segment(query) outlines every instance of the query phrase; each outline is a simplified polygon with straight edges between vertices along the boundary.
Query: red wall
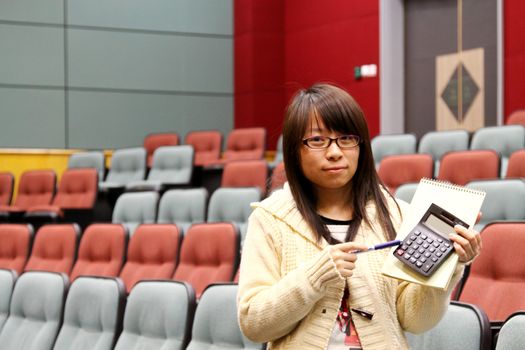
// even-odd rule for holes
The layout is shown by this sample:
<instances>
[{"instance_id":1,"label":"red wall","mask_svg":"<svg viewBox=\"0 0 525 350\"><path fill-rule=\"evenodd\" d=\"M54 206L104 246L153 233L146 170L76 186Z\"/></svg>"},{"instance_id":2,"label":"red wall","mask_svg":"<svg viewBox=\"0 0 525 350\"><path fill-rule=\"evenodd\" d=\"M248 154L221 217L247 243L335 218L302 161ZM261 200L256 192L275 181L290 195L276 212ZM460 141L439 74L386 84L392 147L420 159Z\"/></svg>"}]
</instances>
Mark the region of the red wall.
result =
<instances>
[{"instance_id":1,"label":"red wall","mask_svg":"<svg viewBox=\"0 0 525 350\"><path fill-rule=\"evenodd\" d=\"M504 115L506 117L515 110L520 109L525 109L525 22L523 19L525 12L525 1L521 0L505 0L504 3L504 96Z\"/></svg>"}]
</instances>

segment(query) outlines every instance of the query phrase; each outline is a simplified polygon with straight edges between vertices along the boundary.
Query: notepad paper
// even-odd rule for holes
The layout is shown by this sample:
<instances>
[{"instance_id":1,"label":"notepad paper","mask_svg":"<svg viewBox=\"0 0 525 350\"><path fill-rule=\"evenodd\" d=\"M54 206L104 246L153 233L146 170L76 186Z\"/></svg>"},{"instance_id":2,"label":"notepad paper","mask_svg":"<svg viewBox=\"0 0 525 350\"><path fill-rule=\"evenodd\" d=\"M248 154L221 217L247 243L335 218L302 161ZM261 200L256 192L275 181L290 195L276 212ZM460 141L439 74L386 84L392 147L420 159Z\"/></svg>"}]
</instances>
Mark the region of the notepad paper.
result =
<instances>
[{"instance_id":1,"label":"notepad paper","mask_svg":"<svg viewBox=\"0 0 525 350\"><path fill-rule=\"evenodd\" d=\"M396 238L401 240L405 238L410 231L417 225L431 204L433 203L441 207L473 227L485 196L484 192L463 187L444 182L428 179L422 179L419 184L410 205L410 209L406 213ZM421 275L411 269L392 255L394 248L389 254L382 269L382 273L387 276L445 290L448 286L458 263L458 256L455 252L451 254L435 272L431 276L427 277Z\"/></svg>"}]
</instances>

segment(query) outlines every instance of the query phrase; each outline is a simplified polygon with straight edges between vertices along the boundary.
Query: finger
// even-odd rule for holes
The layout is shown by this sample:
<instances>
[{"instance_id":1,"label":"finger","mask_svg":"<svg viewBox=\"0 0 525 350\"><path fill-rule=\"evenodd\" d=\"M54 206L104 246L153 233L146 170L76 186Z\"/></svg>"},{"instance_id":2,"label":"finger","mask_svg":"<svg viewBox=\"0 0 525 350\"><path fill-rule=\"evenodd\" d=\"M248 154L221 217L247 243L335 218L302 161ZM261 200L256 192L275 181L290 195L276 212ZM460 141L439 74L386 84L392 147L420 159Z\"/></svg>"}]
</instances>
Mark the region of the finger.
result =
<instances>
[{"instance_id":1,"label":"finger","mask_svg":"<svg viewBox=\"0 0 525 350\"><path fill-rule=\"evenodd\" d=\"M366 250L370 247L362 243L352 242L345 242L334 246L345 252L357 251L361 251Z\"/></svg>"},{"instance_id":2,"label":"finger","mask_svg":"<svg viewBox=\"0 0 525 350\"><path fill-rule=\"evenodd\" d=\"M482 211L478 212L477 218L475 223L478 224L482 217L482 212L480 212Z\"/></svg>"},{"instance_id":3,"label":"finger","mask_svg":"<svg viewBox=\"0 0 525 350\"><path fill-rule=\"evenodd\" d=\"M473 257L476 255L475 251L470 242L465 238L459 235L454 234L450 234L450 239L454 242L458 245L460 246L467 256L468 258L469 256Z\"/></svg>"},{"instance_id":4,"label":"finger","mask_svg":"<svg viewBox=\"0 0 525 350\"><path fill-rule=\"evenodd\" d=\"M455 242L454 242L453 246L454 246L455 251L458 255L460 263L461 262L466 262L470 260L465 251L461 245Z\"/></svg>"},{"instance_id":5,"label":"finger","mask_svg":"<svg viewBox=\"0 0 525 350\"><path fill-rule=\"evenodd\" d=\"M468 240L472 246L474 250L474 251L478 251L481 247L481 238L480 233L473 229L468 229L457 224L454 228L456 232L460 236Z\"/></svg>"}]
</instances>

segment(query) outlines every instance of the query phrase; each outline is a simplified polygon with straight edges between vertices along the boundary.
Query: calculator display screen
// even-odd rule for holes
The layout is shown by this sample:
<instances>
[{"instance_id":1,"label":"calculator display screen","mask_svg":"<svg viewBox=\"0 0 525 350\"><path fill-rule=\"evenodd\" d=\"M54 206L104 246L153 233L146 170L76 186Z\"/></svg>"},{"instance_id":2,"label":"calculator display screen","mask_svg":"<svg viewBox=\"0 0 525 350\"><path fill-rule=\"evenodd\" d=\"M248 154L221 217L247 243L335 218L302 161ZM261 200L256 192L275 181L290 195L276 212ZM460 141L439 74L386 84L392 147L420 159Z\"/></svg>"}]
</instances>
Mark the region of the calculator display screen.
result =
<instances>
[{"instance_id":1,"label":"calculator display screen","mask_svg":"<svg viewBox=\"0 0 525 350\"><path fill-rule=\"evenodd\" d=\"M448 236L448 233L452 233L454 232L454 228L450 225L436 216L432 214L430 214L424 223L438 233L445 236Z\"/></svg>"}]
</instances>

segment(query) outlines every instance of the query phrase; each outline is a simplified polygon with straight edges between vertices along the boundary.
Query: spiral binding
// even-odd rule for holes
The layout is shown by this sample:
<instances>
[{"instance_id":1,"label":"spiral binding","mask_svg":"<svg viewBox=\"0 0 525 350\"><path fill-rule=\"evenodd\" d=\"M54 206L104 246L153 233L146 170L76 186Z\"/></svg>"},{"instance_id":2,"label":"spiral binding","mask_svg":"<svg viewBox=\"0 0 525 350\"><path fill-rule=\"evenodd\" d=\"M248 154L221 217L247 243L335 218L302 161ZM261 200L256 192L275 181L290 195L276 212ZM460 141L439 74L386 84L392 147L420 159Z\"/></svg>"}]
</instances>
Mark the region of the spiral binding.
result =
<instances>
[{"instance_id":1,"label":"spiral binding","mask_svg":"<svg viewBox=\"0 0 525 350\"><path fill-rule=\"evenodd\" d=\"M431 179L426 177L421 178L421 182L429 183L433 184L437 186L451 189L464 192L471 193L477 195L479 195L484 197L486 194L485 192L479 189L477 189L469 188L452 183L448 181L442 180Z\"/></svg>"}]
</instances>

